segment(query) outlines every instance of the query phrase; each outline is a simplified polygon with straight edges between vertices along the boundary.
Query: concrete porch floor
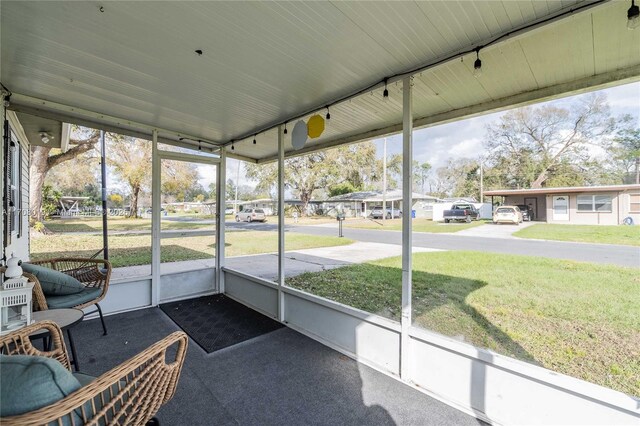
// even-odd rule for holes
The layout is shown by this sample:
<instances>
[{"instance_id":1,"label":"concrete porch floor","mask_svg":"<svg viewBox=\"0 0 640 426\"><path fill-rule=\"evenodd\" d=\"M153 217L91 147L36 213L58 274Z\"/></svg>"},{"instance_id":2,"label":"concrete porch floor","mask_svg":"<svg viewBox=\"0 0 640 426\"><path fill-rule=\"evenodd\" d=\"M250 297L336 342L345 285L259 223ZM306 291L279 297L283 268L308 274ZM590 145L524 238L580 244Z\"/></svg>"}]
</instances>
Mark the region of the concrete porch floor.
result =
<instances>
[{"instance_id":1,"label":"concrete porch floor","mask_svg":"<svg viewBox=\"0 0 640 426\"><path fill-rule=\"evenodd\" d=\"M417 425L475 425L484 423L428 396L394 379L374 370L288 328L284 328L208 355L194 342L190 340L187 356L175 397L157 415L162 425ZM179 328L160 309L152 308L106 317L109 335L102 336L99 320L87 320L73 329L82 372L94 375L104 373Z\"/></svg>"}]
</instances>

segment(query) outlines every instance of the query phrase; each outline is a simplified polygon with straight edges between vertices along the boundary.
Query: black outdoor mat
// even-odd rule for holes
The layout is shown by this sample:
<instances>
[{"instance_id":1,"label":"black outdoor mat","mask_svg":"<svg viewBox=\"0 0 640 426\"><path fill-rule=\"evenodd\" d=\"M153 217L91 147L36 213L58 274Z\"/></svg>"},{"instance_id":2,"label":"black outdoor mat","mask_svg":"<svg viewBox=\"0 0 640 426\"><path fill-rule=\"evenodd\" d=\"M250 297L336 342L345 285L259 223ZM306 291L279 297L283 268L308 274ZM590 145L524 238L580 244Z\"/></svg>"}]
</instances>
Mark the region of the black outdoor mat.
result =
<instances>
[{"instance_id":1,"label":"black outdoor mat","mask_svg":"<svg viewBox=\"0 0 640 426\"><path fill-rule=\"evenodd\" d=\"M161 310L165 313L197 343L208 353L222 349L259 336L283 327L283 325L272 319L225 296L220 294L164 304L160 305Z\"/></svg>"}]
</instances>

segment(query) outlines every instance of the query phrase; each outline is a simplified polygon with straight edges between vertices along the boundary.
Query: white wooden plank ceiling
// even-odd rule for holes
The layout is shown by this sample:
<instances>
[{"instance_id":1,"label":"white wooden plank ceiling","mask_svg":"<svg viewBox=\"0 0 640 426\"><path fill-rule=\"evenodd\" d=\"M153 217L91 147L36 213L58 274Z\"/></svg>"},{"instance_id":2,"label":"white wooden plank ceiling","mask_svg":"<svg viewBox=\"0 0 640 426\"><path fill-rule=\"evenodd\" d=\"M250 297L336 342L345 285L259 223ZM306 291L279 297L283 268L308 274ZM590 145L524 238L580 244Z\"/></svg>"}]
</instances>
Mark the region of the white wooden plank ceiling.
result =
<instances>
[{"instance_id":1,"label":"white wooden plank ceiling","mask_svg":"<svg viewBox=\"0 0 640 426\"><path fill-rule=\"evenodd\" d=\"M325 104L395 74L409 70L483 43L491 38L584 2L565 1L329 2L106 2L102 13L98 2L24 2L4 1L0 3L1 25L1 80L14 93L185 134L216 143L226 143ZM620 1L600 6L482 50L483 74L479 79L472 76L474 54L416 75L414 107L416 117L428 117L622 69L636 69L640 63L640 31L626 30L627 1ZM324 135L309 144L313 147L391 127L401 122L401 83L390 83L391 101L383 103L380 89L331 107L331 120ZM273 159L277 152L277 131L271 130L258 135L256 146L250 142L254 137L234 143L233 153L257 160ZM85 113L66 110L70 122ZM52 107L40 105L43 115ZM122 122L122 128L137 129ZM91 118L100 125L99 115ZM202 48L202 57L193 52Z\"/></svg>"}]
</instances>

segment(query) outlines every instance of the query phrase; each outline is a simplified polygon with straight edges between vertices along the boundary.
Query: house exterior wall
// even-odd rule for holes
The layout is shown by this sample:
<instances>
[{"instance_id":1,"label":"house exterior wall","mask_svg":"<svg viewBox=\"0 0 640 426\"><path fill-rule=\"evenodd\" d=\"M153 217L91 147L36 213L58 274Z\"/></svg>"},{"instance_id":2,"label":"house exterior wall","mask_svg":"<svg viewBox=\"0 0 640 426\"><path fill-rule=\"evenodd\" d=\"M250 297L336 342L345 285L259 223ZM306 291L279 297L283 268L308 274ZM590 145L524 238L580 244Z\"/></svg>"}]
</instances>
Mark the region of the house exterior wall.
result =
<instances>
[{"instance_id":1,"label":"house exterior wall","mask_svg":"<svg viewBox=\"0 0 640 426\"><path fill-rule=\"evenodd\" d=\"M584 193L561 194L552 194L546 195L546 211L548 223L588 225L619 225L624 217L623 213L625 209L621 204L624 197L620 197L620 192L582 192ZM578 196L583 195L607 195L611 197L611 212L590 212L578 211L577 204ZM553 197L567 195L569 199L568 220L559 220L554 216L553 207Z\"/></svg>"},{"instance_id":2,"label":"house exterior wall","mask_svg":"<svg viewBox=\"0 0 640 426\"><path fill-rule=\"evenodd\" d=\"M634 225L640 225L640 190L626 190L620 194L620 213L621 221L628 217L632 217Z\"/></svg>"}]
</instances>

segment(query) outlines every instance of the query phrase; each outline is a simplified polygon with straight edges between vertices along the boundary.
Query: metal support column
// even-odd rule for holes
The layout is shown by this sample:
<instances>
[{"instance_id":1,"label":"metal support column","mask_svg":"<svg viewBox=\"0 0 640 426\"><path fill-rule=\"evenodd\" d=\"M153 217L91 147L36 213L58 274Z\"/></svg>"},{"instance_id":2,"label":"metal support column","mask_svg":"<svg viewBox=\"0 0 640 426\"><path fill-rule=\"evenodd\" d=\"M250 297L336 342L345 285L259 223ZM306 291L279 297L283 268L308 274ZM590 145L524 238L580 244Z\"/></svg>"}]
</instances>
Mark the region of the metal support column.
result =
<instances>
[{"instance_id":1,"label":"metal support column","mask_svg":"<svg viewBox=\"0 0 640 426\"><path fill-rule=\"evenodd\" d=\"M412 166L413 162L412 139L413 124L412 103L412 77L404 77L403 82L403 189L402 209L404 213L402 217L402 299L401 326L401 366L400 370L401 378L405 380L410 380L409 349L410 340L408 334L412 319L412 308L411 304L412 298L412 216L411 218L413 185Z\"/></svg>"},{"instance_id":2,"label":"metal support column","mask_svg":"<svg viewBox=\"0 0 640 426\"><path fill-rule=\"evenodd\" d=\"M282 126L278 126L278 131L278 320L284 322L284 294L282 290L285 279L285 232L284 213L284 156L285 152L284 145L284 136Z\"/></svg>"},{"instance_id":3,"label":"metal support column","mask_svg":"<svg viewBox=\"0 0 640 426\"><path fill-rule=\"evenodd\" d=\"M105 133L102 129L100 132L101 150L101 186L102 208L103 253L104 259L109 261L108 240L108 232L107 209L107 195L106 172L106 152Z\"/></svg>"},{"instance_id":4,"label":"metal support column","mask_svg":"<svg viewBox=\"0 0 640 426\"><path fill-rule=\"evenodd\" d=\"M161 206L161 161L158 151L158 134L157 130L153 130L152 137L152 255L151 270L152 274L151 293L151 302L152 306L158 306L160 299L160 281L161 277L160 270L160 258Z\"/></svg>"},{"instance_id":5,"label":"metal support column","mask_svg":"<svg viewBox=\"0 0 640 426\"><path fill-rule=\"evenodd\" d=\"M224 148L220 149L220 163L217 167L216 196L217 211L216 230L216 275L217 291L221 293L225 292L224 275L222 268L225 264L225 226L226 194L226 152Z\"/></svg>"}]
</instances>

